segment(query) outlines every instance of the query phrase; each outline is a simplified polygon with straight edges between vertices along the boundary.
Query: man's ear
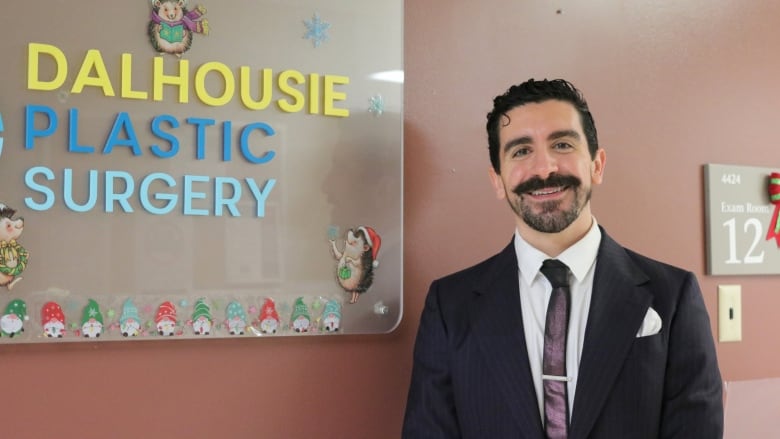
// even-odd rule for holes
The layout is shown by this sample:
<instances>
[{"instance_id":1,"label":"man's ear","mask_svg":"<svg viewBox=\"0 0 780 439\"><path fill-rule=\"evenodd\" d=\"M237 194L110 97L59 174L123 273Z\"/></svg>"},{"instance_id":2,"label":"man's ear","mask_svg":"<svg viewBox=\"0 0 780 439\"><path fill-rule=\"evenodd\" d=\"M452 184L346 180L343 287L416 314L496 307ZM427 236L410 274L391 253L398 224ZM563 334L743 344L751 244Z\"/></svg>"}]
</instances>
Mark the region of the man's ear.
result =
<instances>
[{"instance_id":1,"label":"man's ear","mask_svg":"<svg viewBox=\"0 0 780 439\"><path fill-rule=\"evenodd\" d=\"M495 170L492 166L489 169L489 176L497 198L502 199L506 198L506 192L503 181L500 175Z\"/></svg>"},{"instance_id":2,"label":"man's ear","mask_svg":"<svg viewBox=\"0 0 780 439\"><path fill-rule=\"evenodd\" d=\"M603 148L599 148L596 152L596 154L592 163L592 167L591 176L593 184L601 184L603 180L604 176L604 171L606 160L606 153Z\"/></svg>"}]
</instances>

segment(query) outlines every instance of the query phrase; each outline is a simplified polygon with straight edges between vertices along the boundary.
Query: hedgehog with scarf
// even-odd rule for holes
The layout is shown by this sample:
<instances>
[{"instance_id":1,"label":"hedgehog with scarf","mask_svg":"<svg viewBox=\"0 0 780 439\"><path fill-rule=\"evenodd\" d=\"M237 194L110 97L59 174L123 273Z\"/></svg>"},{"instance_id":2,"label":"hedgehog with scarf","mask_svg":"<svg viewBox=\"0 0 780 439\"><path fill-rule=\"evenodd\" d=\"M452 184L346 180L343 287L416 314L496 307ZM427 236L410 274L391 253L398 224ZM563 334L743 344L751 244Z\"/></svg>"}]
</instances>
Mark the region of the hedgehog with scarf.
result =
<instances>
[{"instance_id":1,"label":"hedgehog with scarf","mask_svg":"<svg viewBox=\"0 0 780 439\"><path fill-rule=\"evenodd\" d=\"M205 7L198 5L192 10L187 10L187 0L151 0L152 10L148 30L151 43L155 50L160 53L169 53L179 57L185 52L189 50L192 44L193 33L208 35L210 30L208 20L202 17L207 13Z\"/></svg>"}]
</instances>

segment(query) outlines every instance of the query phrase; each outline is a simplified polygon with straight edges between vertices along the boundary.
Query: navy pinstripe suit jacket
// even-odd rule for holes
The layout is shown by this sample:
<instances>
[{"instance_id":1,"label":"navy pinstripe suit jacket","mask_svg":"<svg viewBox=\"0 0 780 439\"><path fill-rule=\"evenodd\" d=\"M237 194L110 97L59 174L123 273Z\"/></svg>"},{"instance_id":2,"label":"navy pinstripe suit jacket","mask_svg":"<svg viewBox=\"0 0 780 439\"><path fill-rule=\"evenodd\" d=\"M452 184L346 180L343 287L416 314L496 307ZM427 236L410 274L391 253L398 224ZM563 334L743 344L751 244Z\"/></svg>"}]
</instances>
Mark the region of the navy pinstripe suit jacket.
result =
<instances>
[{"instance_id":1,"label":"navy pinstripe suit jacket","mask_svg":"<svg viewBox=\"0 0 780 439\"><path fill-rule=\"evenodd\" d=\"M721 439L723 434L722 384L709 319L694 274L647 258L617 245L603 230L576 390L570 422L569 439ZM491 438L544 439L543 428L529 366L520 308L516 253L511 243L502 252L477 265L433 282L427 297L414 350L414 364L403 428L403 438ZM660 314L663 327L658 334L639 338L635 337L650 306Z\"/></svg>"}]
</instances>

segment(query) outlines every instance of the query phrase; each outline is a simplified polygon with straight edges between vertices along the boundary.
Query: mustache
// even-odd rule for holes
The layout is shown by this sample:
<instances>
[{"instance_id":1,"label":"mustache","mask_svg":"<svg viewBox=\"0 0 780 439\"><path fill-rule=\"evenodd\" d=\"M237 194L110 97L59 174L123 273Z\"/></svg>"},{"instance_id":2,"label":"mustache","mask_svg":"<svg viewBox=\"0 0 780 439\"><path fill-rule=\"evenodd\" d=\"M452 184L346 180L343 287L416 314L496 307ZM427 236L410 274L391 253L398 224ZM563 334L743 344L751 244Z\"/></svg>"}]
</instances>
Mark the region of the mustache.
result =
<instances>
[{"instance_id":1,"label":"mustache","mask_svg":"<svg viewBox=\"0 0 780 439\"><path fill-rule=\"evenodd\" d=\"M526 193L550 187L569 186L575 188L581 186L581 180L575 176L569 175L551 174L545 180L537 176L518 184L513 190L516 195L521 196Z\"/></svg>"}]
</instances>

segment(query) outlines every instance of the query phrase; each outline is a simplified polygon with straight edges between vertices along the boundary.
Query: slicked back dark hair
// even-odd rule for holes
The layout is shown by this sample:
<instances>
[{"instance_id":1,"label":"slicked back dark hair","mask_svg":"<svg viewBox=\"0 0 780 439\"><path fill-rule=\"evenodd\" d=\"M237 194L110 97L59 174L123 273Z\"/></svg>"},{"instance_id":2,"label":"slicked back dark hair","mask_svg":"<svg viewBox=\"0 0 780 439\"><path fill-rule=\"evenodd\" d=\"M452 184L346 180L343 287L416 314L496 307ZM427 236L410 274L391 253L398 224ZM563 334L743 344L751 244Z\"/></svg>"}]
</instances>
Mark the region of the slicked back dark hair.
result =
<instances>
[{"instance_id":1,"label":"slicked back dark hair","mask_svg":"<svg viewBox=\"0 0 780 439\"><path fill-rule=\"evenodd\" d=\"M581 125L588 144L590 154L593 159L598 148L597 132L594 121L587 104L581 92L571 83L562 79L546 80L530 80L510 87L505 93L494 98L492 111L488 113L486 126L488 137L488 145L491 164L496 172L500 174L500 164L499 153L500 149L499 134L500 127L507 125L501 121L511 109L530 103L539 103L551 100L558 100L572 104L579 113Z\"/></svg>"}]
</instances>

